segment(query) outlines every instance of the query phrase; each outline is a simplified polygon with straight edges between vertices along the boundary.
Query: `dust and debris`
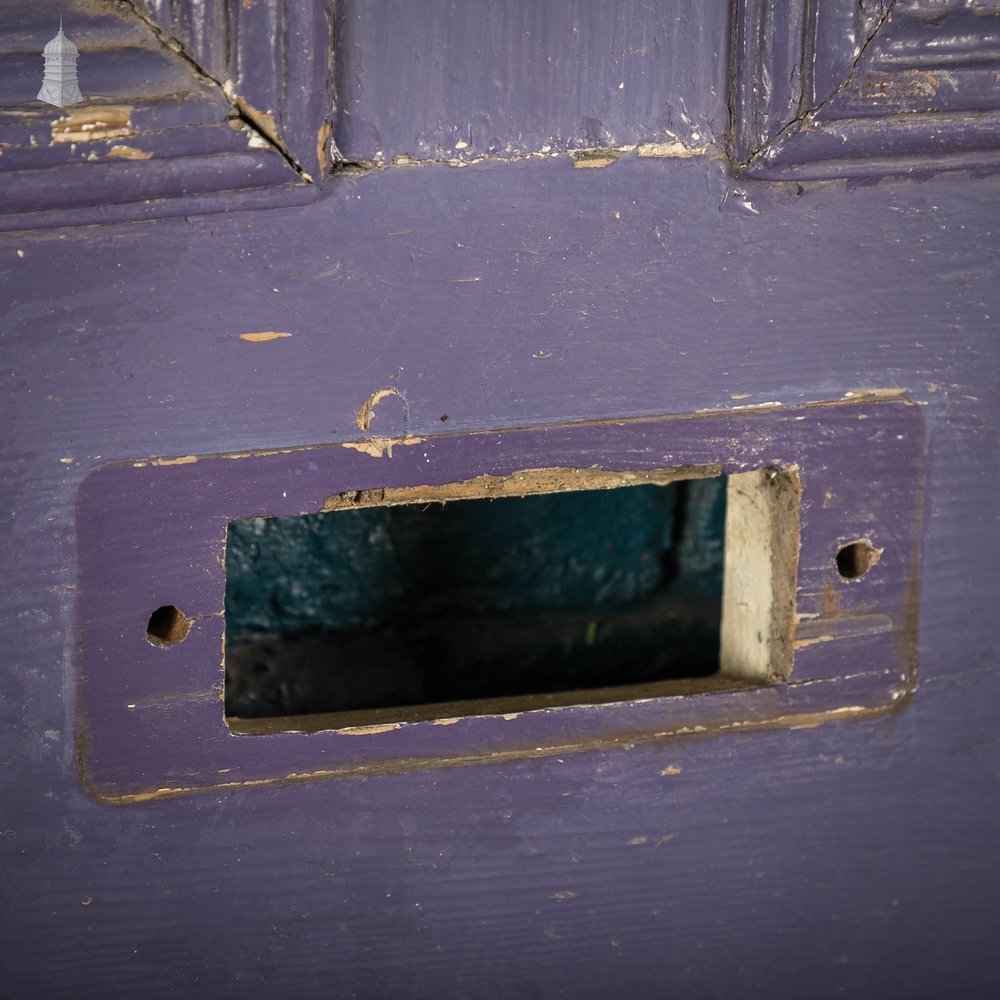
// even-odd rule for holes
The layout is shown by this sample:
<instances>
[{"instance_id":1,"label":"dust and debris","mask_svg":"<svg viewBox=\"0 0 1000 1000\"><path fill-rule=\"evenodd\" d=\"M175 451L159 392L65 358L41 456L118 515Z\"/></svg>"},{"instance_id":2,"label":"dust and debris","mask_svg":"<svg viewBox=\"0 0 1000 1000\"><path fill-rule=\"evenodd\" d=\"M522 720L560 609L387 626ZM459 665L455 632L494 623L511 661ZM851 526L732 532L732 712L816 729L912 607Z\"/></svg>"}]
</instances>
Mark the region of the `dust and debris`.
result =
<instances>
[{"instance_id":1,"label":"dust and debris","mask_svg":"<svg viewBox=\"0 0 1000 1000\"><path fill-rule=\"evenodd\" d=\"M64 457L59 459L60 463L67 465L73 464L75 461L75 459L71 457Z\"/></svg>"},{"instance_id":2,"label":"dust and debris","mask_svg":"<svg viewBox=\"0 0 1000 1000\"><path fill-rule=\"evenodd\" d=\"M240 334L238 339L253 343L262 343L291 337L292 336L289 332L267 331L251 332Z\"/></svg>"},{"instance_id":3,"label":"dust and debris","mask_svg":"<svg viewBox=\"0 0 1000 1000\"><path fill-rule=\"evenodd\" d=\"M570 900L576 898L576 893L568 890L564 890L553 893L549 898L556 901L561 901Z\"/></svg>"},{"instance_id":4,"label":"dust and debris","mask_svg":"<svg viewBox=\"0 0 1000 1000\"><path fill-rule=\"evenodd\" d=\"M626 842L630 846L638 846L647 843L648 839L646 836L639 835L631 838Z\"/></svg>"},{"instance_id":5,"label":"dust and debris","mask_svg":"<svg viewBox=\"0 0 1000 1000\"><path fill-rule=\"evenodd\" d=\"M243 132L247 139L247 144L250 149L267 149L272 147L266 138L249 125L239 119L235 119L231 121L230 125L234 130Z\"/></svg>"},{"instance_id":6,"label":"dust and debris","mask_svg":"<svg viewBox=\"0 0 1000 1000\"><path fill-rule=\"evenodd\" d=\"M16 253L19 258L23 258L25 257L25 253L23 249L17 249Z\"/></svg>"},{"instance_id":7,"label":"dust and debris","mask_svg":"<svg viewBox=\"0 0 1000 1000\"><path fill-rule=\"evenodd\" d=\"M239 95L232 96L233 102L243 115L246 121L252 124L253 128L277 148L282 148L274 116L270 113L259 110Z\"/></svg>"},{"instance_id":8,"label":"dust and debris","mask_svg":"<svg viewBox=\"0 0 1000 1000\"><path fill-rule=\"evenodd\" d=\"M659 771L661 776L674 776L682 773L682 767L674 765L669 765Z\"/></svg>"}]
</instances>

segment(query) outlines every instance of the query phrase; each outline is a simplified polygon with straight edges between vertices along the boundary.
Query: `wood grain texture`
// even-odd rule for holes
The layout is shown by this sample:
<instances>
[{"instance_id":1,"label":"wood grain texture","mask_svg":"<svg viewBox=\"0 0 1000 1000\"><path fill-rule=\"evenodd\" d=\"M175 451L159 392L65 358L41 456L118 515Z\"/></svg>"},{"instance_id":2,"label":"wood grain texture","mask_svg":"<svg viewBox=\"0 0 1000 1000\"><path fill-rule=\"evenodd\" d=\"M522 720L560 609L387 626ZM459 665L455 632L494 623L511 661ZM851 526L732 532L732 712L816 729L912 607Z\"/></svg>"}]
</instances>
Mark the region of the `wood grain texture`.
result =
<instances>
[{"instance_id":1,"label":"wood grain texture","mask_svg":"<svg viewBox=\"0 0 1000 1000\"><path fill-rule=\"evenodd\" d=\"M998 441L998 175L986 171L795 185L731 178L717 159L645 160L627 155L605 169L575 170L567 160L380 171L343 177L314 205L0 236L0 341L6 390L0 397L0 617L4 638L0 708L0 971L8 997L211 996L591 997L735 994L756 997L990 996L996 987L993 926L1000 879L997 851L999 652L996 632ZM115 461L355 441L364 401L391 384L408 400L386 423L422 436L440 429L481 430L836 398L860 388L901 387L918 402L926 430L917 693L895 714L810 728L684 737L627 749L206 795L123 808L97 805L81 790L76 767L77 497L87 475ZM271 329L291 337L249 345L239 335Z\"/></svg>"},{"instance_id":2,"label":"wood grain texture","mask_svg":"<svg viewBox=\"0 0 1000 1000\"><path fill-rule=\"evenodd\" d=\"M466 162L485 156L507 158L578 148L602 148L677 140L697 149L719 138L725 127L725 44L728 4L723 0L656 0L621 0L613 4L576 0L509 0L503 3L475 0L455 4L437 0L345 0L337 5L336 79L338 112L335 135L341 155L351 161L391 162L395 157Z\"/></svg>"},{"instance_id":3,"label":"wood grain texture","mask_svg":"<svg viewBox=\"0 0 1000 1000\"><path fill-rule=\"evenodd\" d=\"M232 19L230 5L223 0L133 0L134 5L149 16L158 26L179 42L185 52L215 80L224 80L230 75L232 52L228 42Z\"/></svg>"}]
</instances>

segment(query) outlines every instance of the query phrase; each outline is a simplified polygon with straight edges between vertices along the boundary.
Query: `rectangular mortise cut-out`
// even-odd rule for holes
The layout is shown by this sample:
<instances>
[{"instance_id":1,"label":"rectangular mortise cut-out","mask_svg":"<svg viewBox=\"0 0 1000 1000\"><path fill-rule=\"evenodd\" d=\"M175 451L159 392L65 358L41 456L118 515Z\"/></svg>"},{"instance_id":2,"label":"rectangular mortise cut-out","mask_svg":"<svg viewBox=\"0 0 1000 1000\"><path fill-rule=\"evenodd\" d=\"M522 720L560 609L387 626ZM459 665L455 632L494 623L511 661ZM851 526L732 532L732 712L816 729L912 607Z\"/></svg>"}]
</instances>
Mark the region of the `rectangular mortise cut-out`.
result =
<instances>
[{"instance_id":1,"label":"rectangular mortise cut-out","mask_svg":"<svg viewBox=\"0 0 1000 1000\"><path fill-rule=\"evenodd\" d=\"M137 801L203 789L252 787L261 782L325 778L601 747L666 736L805 724L897 707L913 688L924 445L922 410L901 397L852 395L850 400L627 420L435 435L383 458L338 445L111 463L86 475L75 499L79 562L74 665L81 778L99 801ZM316 576L292 533L282 539L282 525L298 525L302 537L368 508L409 507L411 512L461 511L466 501L602 490L625 496L630 488L689 482L674 492L703 488L726 475L721 604L714 637L680 669L648 683L632 683L643 655L629 655L601 681L573 674L611 633L600 628L605 613L634 614L625 599L596 610L582 601L586 619L559 685L487 697L424 690L414 704L345 697L370 663L391 668L393 657L360 655L300 657L307 674L286 673L281 700L268 707L264 685L256 690L257 709L241 703L240 683L266 661L239 658L239 644L273 643L288 635L317 642L325 631L343 644L381 639L347 622L333 629L313 616ZM333 578L359 600L381 594L394 610L383 621L429 624L410 605L429 601L423 567L408 577L405 546L369 574L370 562L344 562ZM325 672L338 700L290 702L290 695L309 695L308 671ZM262 562L273 542L288 568L285 590ZM497 678L516 677L521 665L509 647L498 647ZM516 594L551 575L540 548L538 570ZM409 587L400 603L383 586L400 579ZM449 542L439 541L435 549L466 572ZM859 576L862 556L843 551L864 546L869 572ZM504 511L500 502L480 504L487 514ZM532 683L557 662L531 673ZM600 531L616 522L599 517Z\"/></svg>"},{"instance_id":2,"label":"rectangular mortise cut-out","mask_svg":"<svg viewBox=\"0 0 1000 1000\"><path fill-rule=\"evenodd\" d=\"M324 512L293 517L243 519L229 524L226 554L226 717L232 728L247 732L339 727L602 702L782 678L788 674L798 528L798 489L795 474L769 469L720 477L717 469L690 468L637 474L604 473L599 470L542 470L448 487L365 491L331 497Z\"/></svg>"}]
</instances>

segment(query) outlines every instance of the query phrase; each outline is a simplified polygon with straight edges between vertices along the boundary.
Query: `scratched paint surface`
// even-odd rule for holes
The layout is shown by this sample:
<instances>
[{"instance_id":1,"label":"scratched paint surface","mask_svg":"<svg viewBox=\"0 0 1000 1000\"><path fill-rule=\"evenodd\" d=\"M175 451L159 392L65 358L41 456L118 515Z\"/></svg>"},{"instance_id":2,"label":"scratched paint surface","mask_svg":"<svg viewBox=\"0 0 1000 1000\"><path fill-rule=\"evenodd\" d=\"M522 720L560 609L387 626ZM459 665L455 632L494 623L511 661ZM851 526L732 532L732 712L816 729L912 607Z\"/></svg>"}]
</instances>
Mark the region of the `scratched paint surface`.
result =
<instances>
[{"instance_id":1,"label":"scratched paint surface","mask_svg":"<svg viewBox=\"0 0 1000 1000\"><path fill-rule=\"evenodd\" d=\"M398 0L348 0L338 6L337 92L338 108L335 136L341 154L348 160L390 162L397 157L465 162L484 156L506 158L584 148L661 143L673 140L697 149L720 138L726 126L725 91L725 45L728 4L723 0L621 0L613 4L574 0L525 0L406 3Z\"/></svg>"}]
</instances>

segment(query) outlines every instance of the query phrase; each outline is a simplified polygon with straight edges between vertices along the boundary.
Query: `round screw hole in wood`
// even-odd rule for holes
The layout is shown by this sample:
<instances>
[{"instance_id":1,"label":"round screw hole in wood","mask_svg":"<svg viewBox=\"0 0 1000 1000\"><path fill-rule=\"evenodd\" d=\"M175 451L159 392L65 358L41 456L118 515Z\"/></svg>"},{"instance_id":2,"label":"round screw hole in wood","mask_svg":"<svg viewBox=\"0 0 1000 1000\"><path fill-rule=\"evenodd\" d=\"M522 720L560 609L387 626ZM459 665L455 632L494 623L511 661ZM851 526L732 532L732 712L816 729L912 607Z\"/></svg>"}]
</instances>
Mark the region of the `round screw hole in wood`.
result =
<instances>
[{"instance_id":1,"label":"round screw hole in wood","mask_svg":"<svg viewBox=\"0 0 1000 1000\"><path fill-rule=\"evenodd\" d=\"M837 569L842 579L851 581L860 579L880 560L882 549L876 549L866 538L842 545L836 556Z\"/></svg>"},{"instance_id":2,"label":"round screw hole in wood","mask_svg":"<svg viewBox=\"0 0 1000 1000\"><path fill-rule=\"evenodd\" d=\"M192 622L180 609L173 605L165 605L156 609L149 617L146 633L148 641L155 646L168 647L181 642L188 636Z\"/></svg>"}]
</instances>

